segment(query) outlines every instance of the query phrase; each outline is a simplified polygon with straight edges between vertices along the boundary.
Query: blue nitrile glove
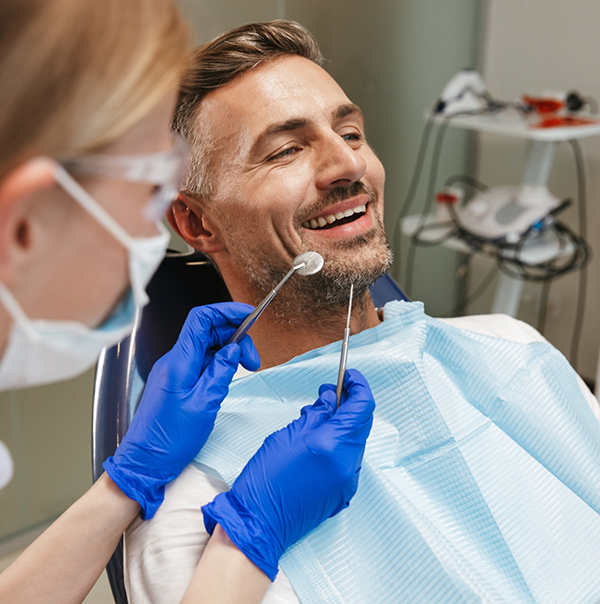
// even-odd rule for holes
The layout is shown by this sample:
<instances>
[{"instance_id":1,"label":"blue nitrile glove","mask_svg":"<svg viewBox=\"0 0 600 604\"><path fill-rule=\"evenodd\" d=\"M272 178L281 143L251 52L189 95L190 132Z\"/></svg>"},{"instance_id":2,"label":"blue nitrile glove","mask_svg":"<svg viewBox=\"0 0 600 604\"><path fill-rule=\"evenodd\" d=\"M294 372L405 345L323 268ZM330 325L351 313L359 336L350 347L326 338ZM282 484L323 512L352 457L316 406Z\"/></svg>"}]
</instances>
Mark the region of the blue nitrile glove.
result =
<instances>
[{"instance_id":1,"label":"blue nitrile glove","mask_svg":"<svg viewBox=\"0 0 600 604\"><path fill-rule=\"evenodd\" d=\"M247 335L237 344L230 344L215 352L208 349L216 345L223 346L254 307L237 303L222 303L192 309L173 348L155 363L149 375L143 396L129 428L115 454L104 462L103 467L110 477L128 497L140 503L144 520L152 517L164 499L164 487L179 475L184 468L197 455L212 431L216 417L239 363L252 372L260 367L260 359L252 341Z\"/></svg>"},{"instance_id":2,"label":"blue nitrile glove","mask_svg":"<svg viewBox=\"0 0 600 604\"><path fill-rule=\"evenodd\" d=\"M270 435L245 467L228 492L221 493L209 504L202 508L206 530L212 535L216 524L220 524L234 544L273 581L277 573L279 559L286 549L324 521L348 506L356 490L366 441L372 425L375 403L367 382L360 372L351 369L346 372L341 406L337 409L336 387L330 384L321 385L318 400L311 406L303 407L301 416L286 427Z\"/></svg>"}]
</instances>

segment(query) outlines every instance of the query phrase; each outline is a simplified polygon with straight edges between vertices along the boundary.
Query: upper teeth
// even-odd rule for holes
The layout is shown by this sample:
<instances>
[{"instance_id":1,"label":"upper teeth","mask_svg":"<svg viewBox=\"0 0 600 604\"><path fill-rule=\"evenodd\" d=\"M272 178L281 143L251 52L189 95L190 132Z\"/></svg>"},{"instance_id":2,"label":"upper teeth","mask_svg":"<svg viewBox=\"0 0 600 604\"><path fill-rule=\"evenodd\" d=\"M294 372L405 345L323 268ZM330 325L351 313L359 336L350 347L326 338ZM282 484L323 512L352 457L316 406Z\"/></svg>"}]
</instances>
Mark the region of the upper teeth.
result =
<instances>
[{"instance_id":1,"label":"upper teeth","mask_svg":"<svg viewBox=\"0 0 600 604\"><path fill-rule=\"evenodd\" d=\"M302 224L303 227L309 229L314 229L325 226L327 224L331 224L337 220L351 216L356 213L362 213L366 212L366 205L363 204L352 209L325 216L321 216L315 219L314 218L307 221Z\"/></svg>"}]
</instances>

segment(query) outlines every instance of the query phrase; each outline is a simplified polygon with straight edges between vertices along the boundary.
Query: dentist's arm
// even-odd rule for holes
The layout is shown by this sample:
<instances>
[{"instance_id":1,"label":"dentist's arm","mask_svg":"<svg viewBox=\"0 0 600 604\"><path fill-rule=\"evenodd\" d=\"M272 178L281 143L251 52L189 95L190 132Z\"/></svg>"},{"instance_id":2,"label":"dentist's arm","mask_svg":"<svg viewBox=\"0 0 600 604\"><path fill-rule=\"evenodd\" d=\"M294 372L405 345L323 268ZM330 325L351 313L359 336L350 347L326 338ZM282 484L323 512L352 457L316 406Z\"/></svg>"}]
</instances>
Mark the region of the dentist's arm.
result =
<instances>
[{"instance_id":1,"label":"dentist's arm","mask_svg":"<svg viewBox=\"0 0 600 604\"><path fill-rule=\"evenodd\" d=\"M279 559L286 549L324 521L348 506L356 490L366 441L372 425L375 402L365 378L356 370L348 370L345 377L342 403L337 411L336 387L328 384L321 386L318 399L314 405L302 409L301 416L283 429L269 436L233 484L231 490L220 494L209 504L202 508L206 528L212 535L183 599L182 604L220 604L242 602L249 604L261 602L270 583L277 575Z\"/></svg>"},{"instance_id":2,"label":"dentist's arm","mask_svg":"<svg viewBox=\"0 0 600 604\"><path fill-rule=\"evenodd\" d=\"M239 362L252 371L258 368L259 358L249 337L244 338L239 345L228 345L214 354L208 349L215 345L223 345L253 307L230 303L197 308L191 312L173 349L158 361L150 374L142 400L129 429L117 451L104 465L106 472L88 492L74 504L5 571L0 576L0 603L78 604L83 600L100 575L111 556L123 532L140 511L145 518L151 518L163 499L165 486L178 475L200 450L212 430L216 416Z\"/></svg>"}]
</instances>

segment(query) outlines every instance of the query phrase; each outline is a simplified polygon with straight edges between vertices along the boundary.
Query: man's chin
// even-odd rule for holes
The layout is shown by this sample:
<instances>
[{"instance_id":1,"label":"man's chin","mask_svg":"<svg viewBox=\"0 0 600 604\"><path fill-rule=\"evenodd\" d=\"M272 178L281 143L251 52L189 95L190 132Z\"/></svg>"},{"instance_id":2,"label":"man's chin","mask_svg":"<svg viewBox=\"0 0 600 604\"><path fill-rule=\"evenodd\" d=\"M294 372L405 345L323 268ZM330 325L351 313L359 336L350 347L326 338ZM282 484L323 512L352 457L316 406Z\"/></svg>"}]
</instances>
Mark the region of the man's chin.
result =
<instances>
[{"instance_id":1,"label":"man's chin","mask_svg":"<svg viewBox=\"0 0 600 604\"><path fill-rule=\"evenodd\" d=\"M322 255L325 262L320 272L310 276L292 275L270 305L271 314L294 323L294 315L300 320L308 315L317 316L339 312L339 307L347 305L351 284L353 284L357 300L372 284L389 270L392 257L382 223L354 237L326 241L310 238L304 238L302 251L316 251ZM257 263L249 254L245 256L248 280L256 289L261 298L274 288L287 271L287 266L276 266L272 263Z\"/></svg>"},{"instance_id":2,"label":"man's chin","mask_svg":"<svg viewBox=\"0 0 600 604\"><path fill-rule=\"evenodd\" d=\"M287 293L316 307L333 307L346 304L349 298L350 284L354 285L355 295L360 296L376 281L388 271L391 264L392 256L384 236L378 236L377 231L370 231L352 239L352 245L346 246L346 242L333 249L329 248L321 251L325 261L323 268L319 273L309 277L299 277L293 281Z\"/></svg>"}]
</instances>

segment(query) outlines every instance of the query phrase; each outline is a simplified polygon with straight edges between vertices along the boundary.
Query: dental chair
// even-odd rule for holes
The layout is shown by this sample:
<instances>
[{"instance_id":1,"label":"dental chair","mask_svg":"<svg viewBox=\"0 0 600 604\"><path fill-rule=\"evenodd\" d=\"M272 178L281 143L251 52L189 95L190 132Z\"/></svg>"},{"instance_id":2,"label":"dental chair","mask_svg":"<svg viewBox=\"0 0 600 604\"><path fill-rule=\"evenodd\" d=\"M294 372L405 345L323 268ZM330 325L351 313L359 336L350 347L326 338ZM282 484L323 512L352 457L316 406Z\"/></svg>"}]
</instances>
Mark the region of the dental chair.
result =
<instances>
[{"instance_id":1,"label":"dental chair","mask_svg":"<svg viewBox=\"0 0 600 604\"><path fill-rule=\"evenodd\" d=\"M139 403L149 373L154 363L174 345L189 311L196 306L232 300L219 273L206 256L199 252L181 253L169 251L147 288L150 302L138 316L133 334L110 349L104 349L97 366L94 390L92 436L92 450L93 480L97 480L103 472L102 464L115 450L126 432L133 414ZM123 538L119 544L107 566L107 572L115 604L127 604L124 580ZM404 300L408 299L391 277L385 275L370 288L375 307L383 307L389 300Z\"/></svg>"}]
</instances>

